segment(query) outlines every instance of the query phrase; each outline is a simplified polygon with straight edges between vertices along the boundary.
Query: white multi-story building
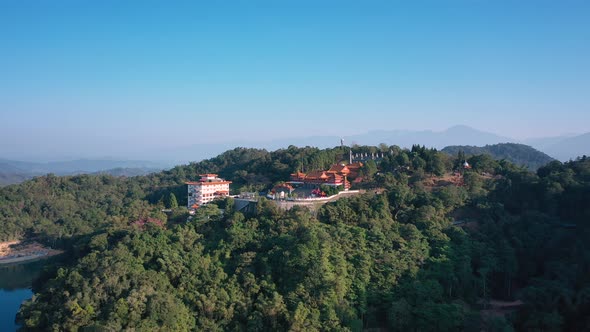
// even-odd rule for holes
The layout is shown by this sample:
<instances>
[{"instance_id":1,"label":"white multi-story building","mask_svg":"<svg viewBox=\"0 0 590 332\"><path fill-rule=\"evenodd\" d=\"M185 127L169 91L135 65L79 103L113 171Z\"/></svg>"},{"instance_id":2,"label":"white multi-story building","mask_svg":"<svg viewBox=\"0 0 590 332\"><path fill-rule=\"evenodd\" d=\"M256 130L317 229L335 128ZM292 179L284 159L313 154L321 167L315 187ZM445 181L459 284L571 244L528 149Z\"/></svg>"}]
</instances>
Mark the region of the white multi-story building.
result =
<instances>
[{"instance_id":1,"label":"white multi-story building","mask_svg":"<svg viewBox=\"0 0 590 332\"><path fill-rule=\"evenodd\" d=\"M224 197L229 195L229 185L233 182L219 178L217 174L202 174L200 181L190 182L185 182L188 186L188 206L189 210L193 210L204 204L206 204L217 198Z\"/></svg>"}]
</instances>

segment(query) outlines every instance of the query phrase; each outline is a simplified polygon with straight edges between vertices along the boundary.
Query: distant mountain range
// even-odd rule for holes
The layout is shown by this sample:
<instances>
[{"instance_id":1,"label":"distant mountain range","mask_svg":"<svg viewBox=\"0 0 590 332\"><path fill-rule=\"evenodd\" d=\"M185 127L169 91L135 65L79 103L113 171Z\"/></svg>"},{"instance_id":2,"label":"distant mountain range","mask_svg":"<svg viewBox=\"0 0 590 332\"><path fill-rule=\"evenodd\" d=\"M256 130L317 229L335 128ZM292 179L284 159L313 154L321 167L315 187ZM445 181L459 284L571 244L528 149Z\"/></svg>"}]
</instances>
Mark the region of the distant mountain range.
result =
<instances>
[{"instance_id":1,"label":"distant mountain range","mask_svg":"<svg viewBox=\"0 0 590 332\"><path fill-rule=\"evenodd\" d=\"M526 140L524 142L536 148L561 161L566 161L583 155L590 156L590 132L584 134L572 136L566 136L546 138Z\"/></svg>"},{"instance_id":2,"label":"distant mountain range","mask_svg":"<svg viewBox=\"0 0 590 332\"><path fill-rule=\"evenodd\" d=\"M419 131L397 130L387 130L371 131L363 134L339 136L324 136L298 137L256 141L248 140L211 144L199 144L178 148L152 152L165 160L172 160L178 163L185 163L210 158L235 147L262 148L269 150L275 150L293 145L298 147L311 146L322 148L334 147L340 144L342 138L345 145L377 145L381 143L403 147L411 147L414 143L440 149L450 145L462 145L467 144L480 146L505 142L513 142L513 139L477 130L467 126L453 126L445 131L438 132L429 130Z\"/></svg>"},{"instance_id":3,"label":"distant mountain range","mask_svg":"<svg viewBox=\"0 0 590 332\"><path fill-rule=\"evenodd\" d=\"M376 145L383 143L408 148L414 144L418 144L439 149L449 146L459 145L480 146L491 145L501 143L514 143L527 144L548 155L558 160L565 161L584 155L590 155L590 133L574 136L553 137L524 140L520 140L494 134L462 125L457 125L442 131L425 130L421 131L397 130L386 130L372 131L359 135L330 136L296 137L266 141L239 141L216 144L201 144L180 148L159 151L155 154L168 160L172 160L178 163L185 163L210 158L236 146L258 148L263 148L269 150L274 150L292 145L300 147L305 146L313 146L321 148L333 147L340 144L340 140L344 139L345 145Z\"/></svg>"},{"instance_id":4,"label":"distant mountain range","mask_svg":"<svg viewBox=\"0 0 590 332\"><path fill-rule=\"evenodd\" d=\"M352 136L348 137L349 142L354 143L366 144L365 141L371 141L370 145L375 145L380 143L393 144L403 147L410 147L414 144L418 144L441 149L447 146L465 144L480 146L504 142L514 141L507 137L503 137L495 134L477 130L468 126L458 125L439 132L432 131L428 130L424 131L375 131L365 134Z\"/></svg>"},{"instance_id":5,"label":"distant mountain range","mask_svg":"<svg viewBox=\"0 0 590 332\"><path fill-rule=\"evenodd\" d=\"M339 144L341 137L346 145L376 145L383 143L390 145L395 145L408 148L415 144L423 145L440 149L450 145L458 145L465 144L481 146L491 144L514 141L513 139L482 131L463 125L457 125L440 132L428 130L420 131L396 130L386 130L372 131L362 134L339 137L333 136L327 136L311 137L303 139L283 139L267 143L270 147L277 148L284 147L291 144L297 146L308 145L322 147L332 147Z\"/></svg>"},{"instance_id":6,"label":"distant mountain range","mask_svg":"<svg viewBox=\"0 0 590 332\"><path fill-rule=\"evenodd\" d=\"M20 182L31 177L48 173L63 175L104 172L117 175L131 176L144 174L173 166L210 158L235 147L263 148L269 150L274 150L291 146L314 146L320 148L335 147L344 138L344 145L377 145L381 143L408 148L414 144L418 144L436 148L440 150L448 146L483 146L501 143L519 143L529 145L553 158L564 161L584 155L590 155L590 132L579 135L518 140L475 129L468 126L458 125L442 131L379 130L356 135L297 137L272 140L246 140L207 144L197 144L184 147L145 151L140 154L135 154L131 157L157 161L94 159L84 159L60 162L36 163L0 159L0 185ZM522 153L529 155L524 149Z\"/></svg>"},{"instance_id":7,"label":"distant mountain range","mask_svg":"<svg viewBox=\"0 0 590 332\"><path fill-rule=\"evenodd\" d=\"M79 174L102 173L111 174L115 176L131 176L142 175L158 171L164 168L161 164L149 161L109 160L99 160L83 159L71 161L41 163L17 161L12 160L0 159L0 186L22 182L35 176L43 175L49 173L53 173L57 175L70 175Z\"/></svg>"},{"instance_id":8,"label":"distant mountain range","mask_svg":"<svg viewBox=\"0 0 590 332\"><path fill-rule=\"evenodd\" d=\"M487 145L482 147L470 146L449 146L442 149L442 152L448 153L449 155L456 156L459 151L463 151L468 156L472 155L487 154L498 160L505 159L517 165L523 165L534 171L540 167L554 160L550 156L527 145L512 143L499 143L501 144Z\"/></svg>"}]
</instances>

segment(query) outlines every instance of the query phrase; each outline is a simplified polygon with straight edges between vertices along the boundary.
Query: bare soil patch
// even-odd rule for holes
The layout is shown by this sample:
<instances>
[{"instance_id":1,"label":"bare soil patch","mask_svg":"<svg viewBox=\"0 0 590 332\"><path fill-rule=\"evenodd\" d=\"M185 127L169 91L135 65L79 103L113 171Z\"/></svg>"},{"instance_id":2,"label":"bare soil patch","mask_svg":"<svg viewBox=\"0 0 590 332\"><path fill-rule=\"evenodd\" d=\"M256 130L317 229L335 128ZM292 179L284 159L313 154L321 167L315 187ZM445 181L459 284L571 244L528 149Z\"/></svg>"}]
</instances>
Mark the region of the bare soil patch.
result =
<instances>
[{"instance_id":1,"label":"bare soil patch","mask_svg":"<svg viewBox=\"0 0 590 332\"><path fill-rule=\"evenodd\" d=\"M16 263L31 260L49 257L62 253L64 251L48 248L35 241L9 241L5 242L0 242L0 264Z\"/></svg>"}]
</instances>

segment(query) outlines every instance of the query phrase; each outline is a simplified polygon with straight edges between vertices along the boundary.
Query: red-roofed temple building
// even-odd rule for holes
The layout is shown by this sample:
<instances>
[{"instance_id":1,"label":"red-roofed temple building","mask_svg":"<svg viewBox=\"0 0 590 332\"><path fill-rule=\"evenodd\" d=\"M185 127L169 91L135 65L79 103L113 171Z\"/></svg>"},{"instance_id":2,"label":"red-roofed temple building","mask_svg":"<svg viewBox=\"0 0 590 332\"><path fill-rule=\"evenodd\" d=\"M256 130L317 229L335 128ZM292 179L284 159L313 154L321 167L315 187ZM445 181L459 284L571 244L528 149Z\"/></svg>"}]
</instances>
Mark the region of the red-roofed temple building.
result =
<instances>
[{"instance_id":1,"label":"red-roofed temple building","mask_svg":"<svg viewBox=\"0 0 590 332\"><path fill-rule=\"evenodd\" d=\"M357 178L359 169L363 165L360 163L354 163L356 164L344 165L333 165L328 171L313 171L306 174L301 172L291 174L290 181L294 184L318 186L321 185L325 185L337 187L342 186L345 190L350 188L349 176L352 179Z\"/></svg>"},{"instance_id":2,"label":"red-roofed temple building","mask_svg":"<svg viewBox=\"0 0 590 332\"><path fill-rule=\"evenodd\" d=\"M200 181L190 182L186 182L188 189L188 206L189 210L195 210L200 206L208 203L217 198L224 197L229 195L229 185L233 182L219 178L217 174L202 174Z\"/></svg>"}]
</instances>

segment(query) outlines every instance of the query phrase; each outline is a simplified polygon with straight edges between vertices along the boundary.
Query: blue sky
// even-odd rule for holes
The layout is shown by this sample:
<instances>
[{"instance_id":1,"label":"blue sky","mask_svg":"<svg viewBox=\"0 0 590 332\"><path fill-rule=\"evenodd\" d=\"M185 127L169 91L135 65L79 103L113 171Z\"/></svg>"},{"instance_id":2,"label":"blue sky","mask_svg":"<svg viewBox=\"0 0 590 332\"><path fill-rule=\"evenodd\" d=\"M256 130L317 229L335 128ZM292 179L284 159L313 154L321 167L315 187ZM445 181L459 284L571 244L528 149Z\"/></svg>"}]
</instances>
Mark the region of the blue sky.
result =
<instances>
[{"instance_id":1,"label":"blue sky","mask_svg":"<svg viewBox=\"0 0 590 332\"><path fill-rule=\"evenodd\" d=\"M393 1L46 1L0 1L0 156L18 156L18 151L73 156L123 155L128 151L235 140L265 140L284 137L322 135L349 135L377 129L444 129L458 123L516 138L590 132L590 1L485 1L481 0Z\"/></svg>"}]
</instances>

